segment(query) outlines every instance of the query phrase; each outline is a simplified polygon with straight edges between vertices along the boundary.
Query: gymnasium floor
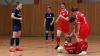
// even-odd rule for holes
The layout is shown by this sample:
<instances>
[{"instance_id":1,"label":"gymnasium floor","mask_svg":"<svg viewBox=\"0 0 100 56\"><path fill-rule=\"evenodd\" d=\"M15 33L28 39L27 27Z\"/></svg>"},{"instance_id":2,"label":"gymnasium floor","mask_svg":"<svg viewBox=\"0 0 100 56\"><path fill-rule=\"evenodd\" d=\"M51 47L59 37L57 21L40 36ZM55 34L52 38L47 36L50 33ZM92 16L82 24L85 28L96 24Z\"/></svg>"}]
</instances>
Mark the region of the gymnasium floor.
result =
<instances>
[{"instance_id":1,"label":"gymnasium floor","mask_svg":"<svg viewBox=\"0 0 100 56\"><path fill-rule=\"evenodd\" d=\"M22 37L21 40L22 40L21 43L22 48L24 48L24 51L19 53L18 51L17 54L22 54L20 55L24 56L78 56L76 55L71 55L64 53L57 53L55 49L54 50L54 46L52 42L50 40L50 43L46 44L43 37ZM88 38L89 42L89 47L87 56L100 56L100 36L90 36L89 40ZM9 45L9 37L7 36L2 36L4 37L0 37L0 56L8 56L12 54L13 53L9 53L8 51ZM17 55L16 54L15 52L15 55L16 56L19 56Z\"/></svg>"}]
</instances>

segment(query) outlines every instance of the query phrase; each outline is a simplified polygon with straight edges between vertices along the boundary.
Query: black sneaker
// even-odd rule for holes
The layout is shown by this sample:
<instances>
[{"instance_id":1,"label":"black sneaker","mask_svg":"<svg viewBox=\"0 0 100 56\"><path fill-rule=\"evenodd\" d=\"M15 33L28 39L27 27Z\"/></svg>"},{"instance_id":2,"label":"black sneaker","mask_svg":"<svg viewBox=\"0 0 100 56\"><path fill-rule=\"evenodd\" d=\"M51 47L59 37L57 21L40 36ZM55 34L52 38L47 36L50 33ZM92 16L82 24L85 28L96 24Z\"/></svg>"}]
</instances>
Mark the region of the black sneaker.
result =
<instances>
[{"instance_id":1,"label":"black sneaker","mask_svg":"<svg viewBox=\"0 0 100 56\"><path fill-rule=\"evenodd\" d=\"M61 45L58 45L54 48L56 49Z\"/></svg>"}]
</instances>

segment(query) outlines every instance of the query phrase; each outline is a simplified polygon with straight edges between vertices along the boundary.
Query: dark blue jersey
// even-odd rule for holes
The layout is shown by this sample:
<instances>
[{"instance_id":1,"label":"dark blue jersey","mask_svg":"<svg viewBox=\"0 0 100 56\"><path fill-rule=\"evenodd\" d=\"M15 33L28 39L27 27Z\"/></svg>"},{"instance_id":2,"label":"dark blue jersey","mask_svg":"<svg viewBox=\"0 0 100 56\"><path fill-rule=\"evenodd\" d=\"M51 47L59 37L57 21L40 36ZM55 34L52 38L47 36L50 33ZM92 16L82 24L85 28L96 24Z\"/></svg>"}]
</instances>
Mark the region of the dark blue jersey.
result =
<instances>
[{"instance_id":1,"label":"dark blue jersey","mask_svg":"<svg viewBox=\"0 0 100 56\"><path fill-rule=\"evenodd\" d=\"M47 23L51 23L53 20L54 14L52 13L47 13L45 14L46 22Z\"/></svg>"},{"instance_id":2,"label":"dark blue jersey","mask_svg":"<svg viewBox=\"0 0 100 56\"><path fill-rule=\"evenodd\" d=\"M12 10L12 13L14 13L14 16L18 18L21 18L22 17L21 12L21 11L15 8ZM16 25L22 24L21 23L21 21L17 19L13 19L13 24Z\"/></svg>"}]
</instances>

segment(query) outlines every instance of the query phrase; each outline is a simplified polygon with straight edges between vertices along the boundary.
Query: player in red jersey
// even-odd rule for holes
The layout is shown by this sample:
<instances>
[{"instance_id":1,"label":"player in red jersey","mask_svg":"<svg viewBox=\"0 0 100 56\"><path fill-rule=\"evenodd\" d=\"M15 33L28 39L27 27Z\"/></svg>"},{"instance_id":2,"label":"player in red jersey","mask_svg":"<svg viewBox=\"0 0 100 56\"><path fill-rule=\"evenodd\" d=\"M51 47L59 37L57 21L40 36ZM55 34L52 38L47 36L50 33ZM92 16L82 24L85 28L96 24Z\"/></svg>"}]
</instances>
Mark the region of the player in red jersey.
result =
<instances>
[{"instance_id":1,"label":"player in red jersey","mask_svg":"<svg viewBox=\"0 0 100 56\"><path fill-rule=\"evenodd\" d=\"M64 48L66 53L71 54L78 54L82 52L81 45L80 47L80 42L72 42L72 39L71 41L72 36L69 35L68 39L67 37L67 41L65 41ZM84 46L85 50L87 47L87 43L85 41ZM73 37L75 37L74 35Z\"/></svg>"},{"instance_id":2,"label":"player in red jersey","mask_svg":"<svg viewBox=\"0 0 100 56\"><path fill-rule=\"evenodd\" d=\"M61 3L61 9L58 17L56 21L57 23L59 19L59 21L57 29L57 34L56 38L57 46L54 48L57 49L59 47L60 43L60 38L62 31L64 33L65 37L66 37L69 31L68 16L68 12L65 8L65 3ZM66 40L66 39L65 38L65 40Z\"/></svg>"},{"instance_id":3,"label":"player in red jersey","mask_svg":"<svg viewBox=\"0 0 100 56\"><path fill-rule=\"evenodd\" d=\"M88 37L90 32L90 28L89 24L86 19L83 13L80 12L78 8L72 8L71 11L72 11L76 18L76 19L73 20L74 22L74 29L72 33L70 34L73 35L74 34L77 40L79 48L80 47L82 51L82 52L77 55L83 55L87 54L86 50L87 52L87 45L88 47L87 41L87 37ZM76 21L74 21L74 20L75 20Z\"/></svg>"},{"instance_id":4,"label":"player in red jersey","mask_svg":"<svg viewBox=\"0 0 100 56\"><path fill-rule=\"evenodd\" d=\"M70 54L74 54L81 53L79 52L81 51L79 47L77 50L78 45L77 47L77 41L76 43L66 42L65 41L64 48L66 53Z\"/></svg>"}]
</instances>

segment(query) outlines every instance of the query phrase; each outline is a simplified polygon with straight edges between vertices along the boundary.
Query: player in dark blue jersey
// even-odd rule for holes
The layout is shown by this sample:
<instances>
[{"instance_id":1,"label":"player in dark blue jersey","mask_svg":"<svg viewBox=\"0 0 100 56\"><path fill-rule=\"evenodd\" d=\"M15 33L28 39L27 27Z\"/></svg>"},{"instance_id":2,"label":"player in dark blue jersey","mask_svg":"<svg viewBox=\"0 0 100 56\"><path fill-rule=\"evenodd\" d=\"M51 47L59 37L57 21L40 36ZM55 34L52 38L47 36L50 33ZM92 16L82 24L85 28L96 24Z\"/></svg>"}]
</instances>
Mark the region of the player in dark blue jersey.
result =
<instances>
[{"instance_id":1,"label":"player in dark blue jersey","mask_svg":"<svg viewBox=\"0 0 100 56\"><path fill-rule=\"evenodd\" d=\"M12 29L13 33L10 39L10 47L9 51L12 52L18 51L22 51L22 50L19 46L21 33L21 29L22 17L21 11L22 7L22 3L18 2L17 2L15 7L16 8L12 9L11 15L12 21ZM16 44L16 48L14 48L14 42Z\"/></svg>"},{"instance_id":2,"label":"player in dark blue jersey","mask_svg":"<svg viewBox=\"0 0 100 56\"><path fill-rule=\"evenodd\" d=\"M54 13L51 12L51 8L52 7L48 6L47 11L45 15L44 26L45 24L45 31L46 29L45 34L45 38L48 43L48 33L51 33L52 37L52 40L54 40Z\"/></svg>"}]
</instances>

